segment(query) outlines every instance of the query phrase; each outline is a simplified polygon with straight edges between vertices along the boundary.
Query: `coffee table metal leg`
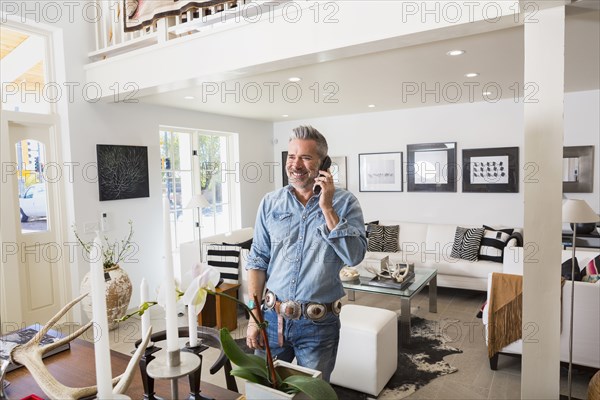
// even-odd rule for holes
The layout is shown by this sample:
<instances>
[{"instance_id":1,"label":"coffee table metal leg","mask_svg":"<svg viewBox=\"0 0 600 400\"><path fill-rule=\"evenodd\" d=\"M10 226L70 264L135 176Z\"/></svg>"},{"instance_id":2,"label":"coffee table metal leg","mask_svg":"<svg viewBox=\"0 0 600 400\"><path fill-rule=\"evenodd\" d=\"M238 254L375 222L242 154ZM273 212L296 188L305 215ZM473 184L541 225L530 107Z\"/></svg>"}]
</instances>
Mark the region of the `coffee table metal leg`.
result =
<instances>
[{"instance_id":1,"label":"coffee table metal leg","mask_svg":"<svg viewBox=\"0 0 600 400\"><path fill-rule=\"evenodd\" d=\"M437 313L437 275L433 277L429 283L429 311L433 313Z\"/></svg>"},{"instance_id":2,"label":"coffee table metal leg","mask_svg":"<svg viewBox=\"0 0 600 400\"><path fill-rule=\"evenodd\" d=\"M354 301L355 299L355 291L353 290L347 290L347 294L349 302L350 301Z\"/></svg>"},{"instance_id":3,"label":"coffee table metal leg","mask_svg":"<svg viewBox=\"0 0 600 400\"><path fill-rule=\"evenodd\" d=\"M401 343L406 344L410 343L411 318L411 314L410 299L408 298L400 298L401 303L400 326L400 333Z\"/></svg>"}]
</instances>

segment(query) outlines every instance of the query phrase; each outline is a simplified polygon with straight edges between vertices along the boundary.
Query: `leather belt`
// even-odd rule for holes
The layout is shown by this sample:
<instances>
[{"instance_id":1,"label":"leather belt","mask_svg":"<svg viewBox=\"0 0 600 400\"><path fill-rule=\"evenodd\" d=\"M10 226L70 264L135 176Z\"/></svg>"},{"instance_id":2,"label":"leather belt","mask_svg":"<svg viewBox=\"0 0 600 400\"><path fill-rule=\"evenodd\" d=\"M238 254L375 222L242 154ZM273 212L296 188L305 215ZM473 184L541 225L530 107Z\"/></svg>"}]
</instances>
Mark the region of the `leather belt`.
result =
<instances>
[{"instance_id":1,"label":"leather belt","mask_svg":"<svg viewBox=\"0 0 600 400\"><path fill-rule=\"evenodd\" d=\"M283 319L291 320L295 320L299 319L303 316L308 319L315 321L323 319L329 311L336 316L340 314L342 305L340 300L330 303L316 303L314 302L302 303L292 300L281 301L277 300L277 296L271 291L267 289L265 297L265 308L276 312L278 316L278 341L279 347L283 347Z\"/></svg>"},{"instance_id":2,"label":"leather belt","mask_svg":"<svg viewBox=\"0 0 600 400\"><path fill-rule=\"evenodd\" d=\"M309 302L303 303L292 300L279 301L274 293L268 290L267 290L265 298L265 305L267 309L274 309L277 314L288 320L295 320L299 319L303 316L308 319L315 321L323 319L329 311L336 316L340 314L342 305L340 300L330 303L323 303Z\"/></svg>"}]
</instances>

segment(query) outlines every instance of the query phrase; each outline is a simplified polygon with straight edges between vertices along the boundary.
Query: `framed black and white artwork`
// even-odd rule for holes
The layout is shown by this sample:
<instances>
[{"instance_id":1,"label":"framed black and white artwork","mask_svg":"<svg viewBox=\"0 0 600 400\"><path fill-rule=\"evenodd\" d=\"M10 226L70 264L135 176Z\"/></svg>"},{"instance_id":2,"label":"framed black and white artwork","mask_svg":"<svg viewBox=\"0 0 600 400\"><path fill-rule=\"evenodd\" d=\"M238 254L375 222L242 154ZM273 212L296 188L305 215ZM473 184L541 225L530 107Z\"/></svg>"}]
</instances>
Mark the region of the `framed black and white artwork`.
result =
<instances>
[{"instance_id":1,"label":"framed black and white artwork","mask_svg":"<svg viewBox=\"0 0 600 400\"><path fill-rule=\"evenodd\" d=\"M457 171L456 152L456 142L446 142L442 143L416 144L407 145L407 170L408 192L418 192L422 191L431 192L456 192Z\"/></svg>"},{"instance_id":2,"label":"framed black and white artwork","mask_svg":"<svg viewBox=\"0 0 600 400\"><path fill-rule=\"evenodd\" d=\"M463 192L511 193L518 193L519 189L519 147L507 147L503 148L463 149Z\"/></svg>"},{"instance_id":3,"label":"framed black and white artwork","mask_svg":"<svg viewBox=\"0 0 600 400\"><path fill-rule=\"evenodd\" d=\"M335 187L345 189L347 188L346 169L346 156L331 156L332 163L330 168L330 172L333 177L333 182Z\"/></svg>"},{"instance_id":4,"label":"framed black and white artwork","mask_svg":"<svg viewBox=\"0 0 600 400\"><path fill-rule=\"evenodd\" d=\"M148 163L147 147L143 146L107 145L96 145L98 173L99 197L100 201L116 200L149 197L149 186Z\"/></svg>"},{"instance_id":5,"label":"framed black and white artwork","mask_svg":"<svg viewBox=\"0 0 600 400\"><path fill-rule=\"evenodd\" d=\"M387 153L367 153L359 154L359 192L403 192L403 152L389 152Z\"/></svg>"}]
</instances>

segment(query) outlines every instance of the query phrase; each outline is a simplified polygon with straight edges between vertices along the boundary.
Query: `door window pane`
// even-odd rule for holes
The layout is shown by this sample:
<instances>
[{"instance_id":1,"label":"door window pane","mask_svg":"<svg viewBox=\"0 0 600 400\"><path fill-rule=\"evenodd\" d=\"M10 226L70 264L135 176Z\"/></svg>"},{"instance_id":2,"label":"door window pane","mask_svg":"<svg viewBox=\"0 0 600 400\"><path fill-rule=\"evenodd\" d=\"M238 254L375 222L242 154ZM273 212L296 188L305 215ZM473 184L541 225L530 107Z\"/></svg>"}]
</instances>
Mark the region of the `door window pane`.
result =
<instances>
[{"instance_id":1,"label":"door window pane","mask_svg":"<svg viewBox=\"0 0 600 400\"><path fill-rule=\"evenodd\" d=\"M19 200L21 228L22 233L48 230L48 219L47 214L48 207L47 184L44 180L44 166L46 161L44 145L41 142L31 139L19 141L15 145L17 168L18 192Z\"/></svg>"}]
</instances>

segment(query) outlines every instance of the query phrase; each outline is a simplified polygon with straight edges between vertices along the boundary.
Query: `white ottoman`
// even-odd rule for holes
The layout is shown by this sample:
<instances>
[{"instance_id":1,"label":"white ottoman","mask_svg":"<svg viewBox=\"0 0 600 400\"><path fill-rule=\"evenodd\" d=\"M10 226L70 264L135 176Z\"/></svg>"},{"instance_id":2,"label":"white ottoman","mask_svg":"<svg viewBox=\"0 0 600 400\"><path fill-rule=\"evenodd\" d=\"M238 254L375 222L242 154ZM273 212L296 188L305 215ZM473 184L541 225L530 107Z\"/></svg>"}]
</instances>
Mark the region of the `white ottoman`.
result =
<instances>
[{"instance_id":1,"label":"white ottoman","mask_svg":"<svg viewBox=\"0 0 600 400\"><path fill-rule=\"evenodd\" d=\"M395 312L384 309L350 304L342 307L340 318L341 324L340 339L335 367L330 378L331 383L372 395L377 396L397 369L398 320Z\"/></svg>"}]
</instances>

